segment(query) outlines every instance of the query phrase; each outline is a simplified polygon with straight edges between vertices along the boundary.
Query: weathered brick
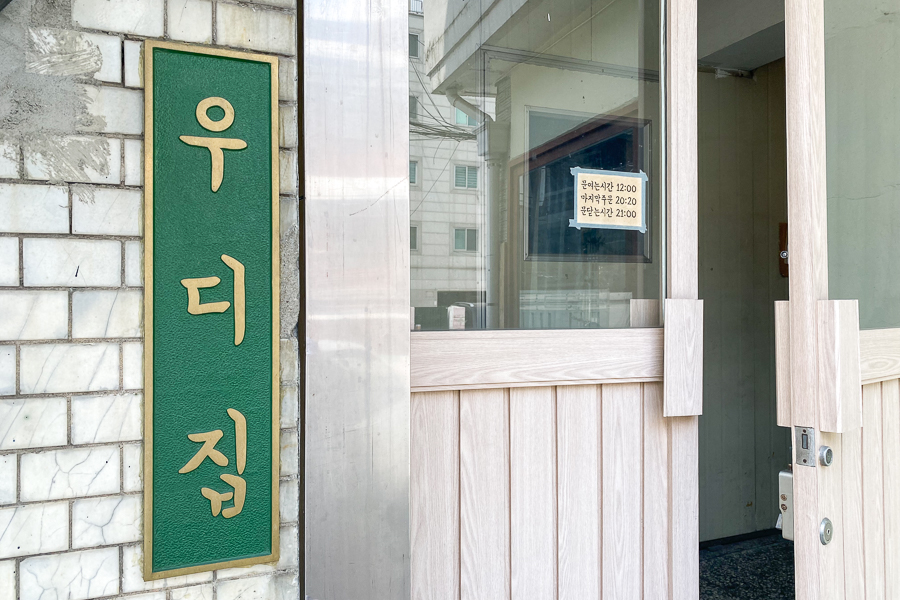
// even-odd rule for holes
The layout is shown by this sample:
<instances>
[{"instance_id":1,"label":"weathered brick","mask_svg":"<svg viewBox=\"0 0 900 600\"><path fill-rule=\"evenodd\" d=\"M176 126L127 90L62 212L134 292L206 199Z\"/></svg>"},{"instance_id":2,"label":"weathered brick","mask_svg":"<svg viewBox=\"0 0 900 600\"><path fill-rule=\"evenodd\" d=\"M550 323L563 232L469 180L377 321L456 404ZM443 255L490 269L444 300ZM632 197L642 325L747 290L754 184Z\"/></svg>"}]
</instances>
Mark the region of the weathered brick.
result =
<instances>
[{"instance_id":1,"label":"weathered brick","mask_svg":"<svg viewBox=\"0 0 900 600\"><path fill-rule=\"evenodd\" d=\"M297 110L297 106L279 106L279 146L282 148L296 148L298 145L299 133L298 129Z\"/></svg>"},{"instance_id":2,"label":"weathered brick","mask_svg":"<svg viewBox=\"0 0 900 600\"><path fill-rule=\"evenodd\" d=\"M279 493L280 499L279 503L281 524L298 522L299 516L299 484L297 480L293 480L281 481L279 487Z\"/></svg>"},{"instance_id":3,"label":"weathered brick","mask_svg":"<svg viewBox=\"0 0 900 600\"><path fill-rule=\"evenodd\" d=\"M143 88L143 78L141 56L142 42L125 40L124 45L124 73L125 85L129 87Z\"/></svg>"},{"instance_id":4,"label":"weathered brick","mask_svg":"<svg viewBox=\"0 0 900 600\"><path fill-rule=\"evenodd\" d=\"M143 345L138 342L130 342L123 344L123 385L125 390L143 389Z\"/></svg>"},{"instance_id":5,"label":"weathered brick","mask_svg":"<svg viewBox=\"0 0 900 600\"><path fill-rule=\"evenodd\" d=\"M299 395L298 387L292 386L281 386L280 424L280 428L287 429L298 427Z\"/></svg>"},{"instance_id":6,"label":"weathered brick","mask_svg":"<svg viewBox=\"0 0 900 600\"><path fill-rule=\"evenodd\" d=\"M72 0L72 17L75 24L85 28L156 37L163 37L164 7L164 0L118 0L112 3L105 0Z\"/></svg>"},{"instance_id":7,"label":"weathered brick","mask_svg":"<svg viewBox=\"0 0 900 600\"><path fill-rule=\"evenodd\" d=\"M14 140L3 137L0 137L0 178L6 178L17 179L19 176L19 160L20 150L18 145Z\"/></svg>"},{"instance_id":8,"label":"weathered brick","mask_svg":"<svg viewBox=\"0 0 900 600\"><path fill-rule=\"evenodd\" d=\"M12 504L16 503L18 490L17 473L17 454L7 454L5 455L0 455L0 505ZM0 590L2 590L2 584L0 584ZM2 575L0 575L0 580L2 580Z\"/></svg>"},{"instance_id":9,"label":"weathered brick","mask_svg":"<svg viewBox=\"0 0 900 600\"><path fill-rule=\"evenodd\" d=\"M68 547L68 503L60 502L0 509L0 558L8 558L64 550Z\"/></svg>"},{"instance_id":10,"label":"weathered brick","mask_svg":"<svg viewBox=\"0 0 900 600\"><path fill-rule=\"evenodd\" d=\"M132 338L141 336L142 306L142 292L138 290L108 290L106 291L89 291L73 293L72 310L72 338Z\"/></svg>"},{"instance_id":11,"label":"weathered brick","mask_svg":"<svg viewBox=\"0 0 900 600\"><path fill-rule=\"evenodd\" d=\"M125 185L136 186L143 185L143 142L139 140L126 139L124 142Z\"/></svg>"},{"instance_id":12,"label":"weathered brick","mask_svg":"<svg viewBox=\"0 0 900 600\"><path fill-rule=\"evenodd\" d=\"M120 465L118 446L101 446L82 449L69 449L23 454L20 459L21 479L20 499L25 502L39 501L120 493L119 465Z\"/></svg>"},{"instance_id":13,"label":"weathered brick","mask_svg":"<svg viewBox=\"0 0 900 600\"><path fill-rule=\"evenodd\" d=\"M281 453L280 454L280 476L294 475L298 473L299 457L298 436L296 430L282 430L280 434Z\"/></svg>"},{"instance_id":14,"label":"weathered brick","mask_svg":"<svg viewBox=\"0 0 900 600\"><path fill-rule=\"evenodd\" d=\"M279 58L279 100L286 101L297 101L298 78L297 65L295 59Z\"/></svg>"},{"instance_id":15,"label":"weathered brick","mask_svg":"<svg viewBox=\"0 0 900 600\"><path fill-rule=\"evenodd\" d=\"M172 39L189 42L208 43L212 40L212 3L207 0L169 0L168 7L168 34Z\"/></svg>"},{"instance_id":16,"label":"weathered brick","mask_svg":"<svg viewBox=\"0 0 900 600\"><path fill-rule=\"evenodd\" d=\"M71 412L72 426L72 444L89 444L141 440L141 420L142 398L140 394L124 394L122 395L84 396L72 398Z\"/></svg>"},{"instance_id":17,"label":"weathered brick","mask_svg":"<svg viewBox=\"0 0 900 600\"><path fill-rule=\"evenodd\" d=\"M30 30L31 43L30 50L26 56L26 71L44 75L69 76L90 76L99 81L120 83L122 79L121 68L121 43L118 37L59 29L42 28Z\"/></svg>"},{"instance_id":18,"label":"weathered brick","mask_svg":"<svg viewBox=\"0 0 900 600\"><path fill-rule=\"evenodd\" d=\"M18 238L10 237L0 237L0 286L18 286L19 282L19 242Z\"/></svg>"},{"instance_id":19,"label":"weathered brick","mask_svg":"<svg viewBox=\"0 0 900 600\"><path fill-rule=\"evenodd\" d=\"M30 399L18 399L0 400L0 450L62 446L67 444L67 402L65 398L34 398Z\"/></svg>"},{"instance_id":20,"label":"weathered brick","mask_svg":"<svg viewBox=\"0 0 900 600\"><path fill-rule=\"evenodd\" d=\"M72 186L72 233L79 234L136 236L141 233L141 215L142 193L138 190L93 188L85 186Z\"/></svg>"},{"instance_id":21,"label":"weathered brick","mask_svg":"<svg viewBox=\"0 0 900 600\"><path fill-rule=\"evenodd\" d=\"M12 600L16 597L16 562L13 560L0 561L0 598Z\"/></svg>"},{"instance_id":22,"label":"weathered brick","mask_svg":"<svg viewBox=\"0 0 900 600\"><path fill-rule=\"evenodd\" d=\"M84 240L42 238L23 240L24 282L25 286L104 287L115 287L121 284L121 242L108 240Z\"/></svg>"},{"instance_id":23,"label":"weathered brick","mask_svg":"<svg viewBox=\"0 0 900 600\"><path fill-rule=\"evenodd\" d=\"M138 495L76 500L73 504L72 523L72 548L87 548L100 546L135 542L140 539L142 507L142 497Z\"/></svg>"},{"instance_id":24,"label":"weathered brick","mask_svg":"<svg viewBox=\"0 0 900 600\"><path fill-rule=\"evenodd\" d=\"M279 153L280 158L279 165L279 185L281 194L297 194L297 155L296 151L282 150Z\"/></svg>"},{"instance_id":25,"label":"weathered brick","mask_svg":"<svg viewBox=\"0 0 900 600\"><path fill-rule=\"evenodd\" d=\"M142 490L142 467L143 469L141 444L125 444L123 447L123 492L137 492Z\"/></svg>"},{"instance_id":26,"label":"weathered brick","mask_svg":"<svg viewBox=\"0 0 900 600\"><path fill-rule=\"evenodd\" d=\"M217 582L216 587L218 600L282 600L296 596L297 582L296 574L268 574L260 576L237 579L231 579Z\"/></svg>"},{"instance_id":27,"label":"weathered brick","mask_svg":"<svg viewBox=\"0 0 900 600\"><path fill-rule=\"evenodd\" d=\"M200 573L145 582L143 578L143 557L141 545L125 546L123 550L123 578L122 593L164 589L209 582L212 578L212 572Z\"/></svg>"},{"instance_id":28,"label":"weathered brick","mask_svg":"<svg viewBox=\"0 0 900 600\"><path fill-rule=\"evenodd\" d=\"M209 584L206 584L175 589L171 593L171 600L213 600L213 584Z\"/></svg>"},{"instance_id":29,"label":"weathered brick","mask_svg":"<svg viewBox=\"0 0 900 600\"><path fill-rule=\"evenodd\" d=\"M217 6L216 22L217 26L217 40L219 44L281 54L294 55L296 46L295 40L296 24L294 15L273 11L222 3Z\"/></svg>"},{"instance_id":30,"label":"weathered brick","mask_svg":"<svg viewBox=\"0 0 900 600\"><path fill-rule=\"evenodd\" d=\"M27 179L37 180L105 184L119 184L121 175L121 139L90 136L34 136L27 139L23 144L25 175Z\"/></svg>"},{"instance_id":31,"label":"weathered brick","mask_svg":"<svg viewBox=\"0 0 900 600\"><path fill-rule=\"evenodd\" d=\"M20 600L42 600L49 597L71 600L82 600L112 595L119 592L119 557L117 548L106 548L102 549L28 558L20 563Z\"/></svg>"},{"instance_id":32,"label":"weathered brick","mask_svg":"<svg viewBox=\"0 0 900 600\"><path fill-rule=\"evenodd\" d=\"M125 285L132 287L140 287L143 285L142 260L142 251L141 242L134 241L125 243Z\"/></svg>"},{"instance_id":33,"label":"weathered brick","mask_svg":"<svg viewBox=\"0 0 900 600\"><path fill-rule=\"evenodd\" d=\"M43 344L22 346L20 353L20 385L23 394L106 391L118 389L119 358L118 345L111 343L101 344Z\"/></svg>"},{"instance_id":34,"label":"weathered brick","mask_svg":"<svg viewBox=\"0 0 900 600\"><path fill-rule=\"evenodd\" d=\"M296 383L298 375L298 351L296 339L280 339L280 361L281 381L284 383Z\"/></svg>"},{"instance_id":35,"label":"weathered brick","mask_svg":"<svg viewBox=\"0 0 900 600\"><path fill-rule=\"evenodd\" d=\"M0 184L0 232L21 233L68 233L68 192L64 186L45 186L21 184Z\"/></svg>"},{"instance_id":36,"label":"weathered brick","mask_svg":"<svg viewBox=\"0 0 900 600\"><path fill-rule=\"evenodd\" d=\"M143 132L143 94L139 91L116 87L100 86L83 86L87 109L90 116L83 119L79 128L83 131L130 134L139 134ZM141 0L145 2L150 0Z\"/></svg>"},{"instance_id":37,"label":"weathered brick","mask_svg":"<svg viewBox=\"0 0 900 600\"><path fill-rule=\"evenodd\" d=\"M0 345L0 396L14 395L16 392L16 354L15 347L11 345Z\"/></svg>"},{"instance_id":38,"label":"weathered brick","mask_svg":"<svg viewBox=\"0 0 900 600\"><path fill-rule=\"evenodd\" d=\"M0 332L0 340L29 340L62 339L68 336L68 294L64 291L46 291L13 290L0 292Z\"/></svg>"}]
</instances>

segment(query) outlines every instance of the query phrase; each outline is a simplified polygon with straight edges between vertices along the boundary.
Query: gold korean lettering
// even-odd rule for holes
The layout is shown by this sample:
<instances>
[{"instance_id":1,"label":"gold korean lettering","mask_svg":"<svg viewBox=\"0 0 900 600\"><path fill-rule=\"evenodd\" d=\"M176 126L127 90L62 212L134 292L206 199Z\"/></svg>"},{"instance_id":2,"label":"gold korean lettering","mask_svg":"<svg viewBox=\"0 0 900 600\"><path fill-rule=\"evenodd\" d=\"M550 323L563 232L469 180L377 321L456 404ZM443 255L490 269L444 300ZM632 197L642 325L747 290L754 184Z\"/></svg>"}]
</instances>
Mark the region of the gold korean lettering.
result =
<instances>
[{"instance_id":1,"label":"gold korean lettering","mask_svg":"<svg viewBox=\"0 0 900 600\"><path fill-rule=\"evenodd\" d=\"M223 254L220 259L233 271L233 292L235 335L234 342L235 346L240 345L244 338L246 325L245 286L245 269L242 263L230 256ZM200 303L200 290L217 286L222 280L218 277L205 277L201 278L186 278L181 280L181 284L188 290L188 313L192 315L198 315L214 313L223 313L232 305L228 301L205 303Z\"/></svg>"},{"instance_id":2,"label":"gold korean lettering","mask_svg":"<svg viewBox=\"0 0 900 600\"><path fill-rule=\"evenodd\" d=\"M217 192L221 185L224 177L224 150L240 150L247 147L247 142L241 139L231 138L205 137L183 135L178 138L188 145L208 148L211 158L211 188L213 192ZM220 132L226 130L233 124L235 116L233 107L230 102L220 97L209 97L198 103L196 110L196 119L203 128L213 132ZM222 119L215 121L209 118L207 111L213 107L220 107L225 113Z\"/></svg>"},{"instance_id":3,"label":"gold korean lettering","mask_svg":"<svg viewBox=\"0 0 900 600\"><path fill-rule=\"evenodd\" d=\"M247 488L245 480L241 477L246 467L247 437L247 428L246 419L242 413L236 409L228 408L227 413L234 423L235 439L235 450L238 475L223 473L219 475L220 480L231 486L233 491L225 492L220 492L208 487L201 487L200 494L209 501L212 515L216 518L220 514L226 519L231 518L241 513L245 504ZM214 447L224 435L221 429L204 433L188 434L188 440L204 444L191 459L178 471L181 475L195 470L207 457L220 466L228 466L228 459ZM223 509L223 503L233 500L233 505Z\"/></svg>"}]
</instances>

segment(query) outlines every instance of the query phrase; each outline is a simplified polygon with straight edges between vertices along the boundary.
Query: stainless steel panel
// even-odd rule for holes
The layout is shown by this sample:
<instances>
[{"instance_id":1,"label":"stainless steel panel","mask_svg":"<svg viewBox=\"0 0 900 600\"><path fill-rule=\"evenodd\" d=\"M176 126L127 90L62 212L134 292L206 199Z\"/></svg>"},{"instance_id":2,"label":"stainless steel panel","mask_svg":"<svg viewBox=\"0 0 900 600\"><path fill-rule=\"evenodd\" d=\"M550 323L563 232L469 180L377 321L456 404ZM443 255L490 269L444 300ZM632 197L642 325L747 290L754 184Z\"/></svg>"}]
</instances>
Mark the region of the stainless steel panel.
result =
<instances>
[{"instance_id":1,"label":"stainless steel panel","mask_svg":"<svg viewBox=\"0 0 900 600\"><path fill-rule=\"evenodd\" d=\"M306 269L305 560L305 595L311 600L409 599L409 252L407 0L362 1L307 0L303 4Z\"/></svg>"}]
</instances>

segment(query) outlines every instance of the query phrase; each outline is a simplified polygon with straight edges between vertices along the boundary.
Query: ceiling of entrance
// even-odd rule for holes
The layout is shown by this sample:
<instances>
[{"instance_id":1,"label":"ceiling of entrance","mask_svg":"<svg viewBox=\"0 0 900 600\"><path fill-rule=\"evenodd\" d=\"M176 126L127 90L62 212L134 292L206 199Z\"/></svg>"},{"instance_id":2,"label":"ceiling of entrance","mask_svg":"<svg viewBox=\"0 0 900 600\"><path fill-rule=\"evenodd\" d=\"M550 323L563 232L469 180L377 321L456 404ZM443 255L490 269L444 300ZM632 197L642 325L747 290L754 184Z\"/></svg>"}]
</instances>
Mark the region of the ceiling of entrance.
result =
<instances>
[{"instance_id":1,"label":"ceiling of entrance","mask_svg":"<svg viewBox=\"0 0 900 600\"><path fill-rule=\"evenodd\" d=\"M700 64L719 67L752 70L784 56L784 0L698 0L698 55Z\"/></svg>"}]
</instances>

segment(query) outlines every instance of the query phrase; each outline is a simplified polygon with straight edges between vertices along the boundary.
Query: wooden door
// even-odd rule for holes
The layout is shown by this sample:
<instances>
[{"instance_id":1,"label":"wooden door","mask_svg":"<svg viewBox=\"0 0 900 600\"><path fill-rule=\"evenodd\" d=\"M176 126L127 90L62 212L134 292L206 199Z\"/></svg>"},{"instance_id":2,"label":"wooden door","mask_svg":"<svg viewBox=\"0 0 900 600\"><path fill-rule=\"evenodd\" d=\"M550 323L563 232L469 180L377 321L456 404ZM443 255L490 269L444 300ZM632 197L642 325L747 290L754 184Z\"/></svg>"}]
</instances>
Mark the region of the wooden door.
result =
<instances>
[{"instance_id":1,"label":"wooden door","mask_svg":"<svg viewBox=\"0 0 900 600\"><path fill-rule=\"evenodd\" d=\"M702 304L697 298L697 237L696 0L675 0L668 2L667 127L667 298L662 312L657 301L631 301L631 329L411 332L411 461L410 470L411 598L436 600L695 599L699 597L698 486L698 422L702 401Z\"/></svg>"}]
</instances>

